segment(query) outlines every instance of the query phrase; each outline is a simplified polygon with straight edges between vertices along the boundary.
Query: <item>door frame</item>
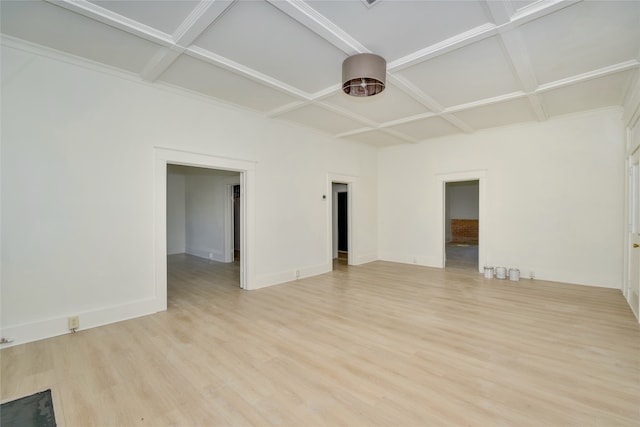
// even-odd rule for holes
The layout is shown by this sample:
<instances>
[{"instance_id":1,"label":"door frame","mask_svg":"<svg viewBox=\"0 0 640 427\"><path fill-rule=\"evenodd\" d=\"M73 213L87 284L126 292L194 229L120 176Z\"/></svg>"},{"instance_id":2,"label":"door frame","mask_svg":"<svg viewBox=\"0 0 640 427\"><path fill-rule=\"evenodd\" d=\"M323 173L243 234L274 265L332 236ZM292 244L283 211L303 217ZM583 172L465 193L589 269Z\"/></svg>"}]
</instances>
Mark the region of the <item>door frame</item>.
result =
<instances>
[{"instance_id":1,"label":"door frame","mask_svg":"<svg viewBox=\"0 0 640 427\"><path fill-rule=\"evenodd\" d=\"M633 244L639 244L640 226L638 212L640 209L640 196L638 193L638 187L640 184L640 148L637 147L628 155L626 163L627 172L626 195L626 203L625 239L624 237L625 245L625 275L622 290L623 294L633 313L640 323L640 295L634 293L634 289L636 285L631 283L638 278L634 276L634 269L640 268L640 262L638 253L638 249L633 249Z\"/></svg>"},{"instance_id":2,"label":"door frame","mask_svg":"<svg viewBox=\"0 0 640 427\"><path fill-rule=\"evenodd\" d=\"M235 262L235 231L236 227L235 220L234 187L240 185L240 183L232 183L227 185L227 196L225 204L225 258L226 262ZM239 206L240 215L242 215L242 186L240 186L240 201ZM239 227L243 227L241 223ZM240 248L242 242L240 240Z\"/></svg>"},{"instance_id":3,"label":"door frame","mask_svg":"<svg viewBox=\"0 0 640 427\"><path fill-rule=\"evenodd\" d=\"M167 243L166 228L167 220L166 216L167 190L167 165L172 164L204 168L234 171L240 173L241 197L241 246L245 248L245 252L241 258L240 267L240 288L247 290L253 289L255 285L254 245L255 203L255 162L232 159L205 154L155 147L155 186L154 197L155 201L154 222L155 248L154 252L155 276L155 289L156 311L163 311L167 310Z\"/></svg>"},{"instance_id":4,"label":"door frame","mask_svg":"<svg viewBox=\"0 0 640 427\"><path fill-rule=\"evenodd\" d=\"M479 212L478 219L479 223L478 238L479 242L478 247L478 271L482 273L486 260L487 237L488 237L486 222L486 189L487 183L486 170L469 171L441 174L437 174L437 214L439 217L436 222L437 226L436 233L440 237L439 254L438 258L440 262L439 267L444 268L446 264L446 235L445 231L446 209L446 184L449 182L474 181L479 181L479 195L478 208Z\"/></svg>"},{"instance_id":5,"label":"door frame","mask_svg":"<svg viewBox=\"0 0 640 427\"><path fill-rule=\"evenodd\" d=\"M224 226L225 241L224 248L224 256L225 262L229 263L234 261L234 216L233 195L233 191L235 184L226 184L226 192L224 213L225 211Z\"/></svg>"},{"instance_id":6,"label":"door frame","mask_svg":"<svg viewBox=\"0 0 640 427\"><path fill-rule=\"evenodd\" d=\"M333 271L333 208L334 204L333 189L333 184L347 184L347 221L348 257L348 265L355 265L356 256L355 258L356 246L354 228L354 201L357 182L357 177L345 175L333 174L329 173L327 177L327 191L325 196L327 209L327 228L326 232L327 238L327 264L330 266L329 271Z\"/></svg>"},{"instance_id":7,"label":"door frame","mask_svg":"<svg viewBox=\"0 0 640 427\"><path fill-rule=\"evenodd\" d=\"M624 277L622 287L623 295L639 323L640 323L640 294L634 302L634 296L632 290L632 258L638 249L633 249L634 238L632 238L634 222L640 220L632 218L634 198L632 194L633 188L631 181L634 177L632 176L633 172L634 157L640 153L640 134L640 107L638 107L633 114L630 115L626 127L626 152L625 167L626 171L625 176L625 209L624 246ZM636 228L640 228L640 224L635 223ZM640 199L635 201L640 204ZM640 169L636 172L640 173ZM637 205L636 208L640 209Z\"/></svg>"}]
</instances>

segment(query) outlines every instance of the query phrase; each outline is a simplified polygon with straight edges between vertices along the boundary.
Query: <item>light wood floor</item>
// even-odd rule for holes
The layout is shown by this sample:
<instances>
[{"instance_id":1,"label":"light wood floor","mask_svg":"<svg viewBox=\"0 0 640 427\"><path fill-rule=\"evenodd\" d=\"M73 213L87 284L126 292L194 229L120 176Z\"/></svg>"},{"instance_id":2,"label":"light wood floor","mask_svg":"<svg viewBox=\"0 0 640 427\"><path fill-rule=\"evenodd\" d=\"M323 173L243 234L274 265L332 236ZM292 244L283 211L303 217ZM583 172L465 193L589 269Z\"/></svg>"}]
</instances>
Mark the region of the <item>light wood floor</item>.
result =
<instances>
[{"instance_id":1,"label":"light wood floor","mask_svg":"<svg viewBox=\"0 0 640 427\"><path fill-rule=\"evenodd\" d=\"M169 257L169 307L167 312L1 350L1 401L5 401L51 387L57 418L60 426L241 426L245 425L314 426L640 426L640 329L619 291L529 280L514 282L484 279L483 275L380 262L350 268L339 262L332 273L247 293L238 288L238 265L225 265L180 255Z\"/></svg>"}]
</instances>

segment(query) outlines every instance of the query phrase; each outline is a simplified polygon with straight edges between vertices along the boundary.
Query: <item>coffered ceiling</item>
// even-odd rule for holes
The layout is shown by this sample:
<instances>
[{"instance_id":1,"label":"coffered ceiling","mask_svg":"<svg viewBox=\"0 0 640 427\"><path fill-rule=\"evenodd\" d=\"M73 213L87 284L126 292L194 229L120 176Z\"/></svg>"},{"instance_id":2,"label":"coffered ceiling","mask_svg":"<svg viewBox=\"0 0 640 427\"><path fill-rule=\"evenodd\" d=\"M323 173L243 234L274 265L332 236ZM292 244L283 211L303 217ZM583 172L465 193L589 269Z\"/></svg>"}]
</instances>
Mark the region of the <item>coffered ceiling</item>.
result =
<instances>
[{"instance_id":1,"label":"coffered ceiling","mask_svg":"<svg viewBox=\"0 0 640 427\"><path fill-rule=\"evenodd\" d=\"M370 5L366 0L236 0L172 1L2 0L0 4L2 40L10 42L20 39L134 73L145 81L181 88L259 112L275 120L284 120L377 146L418 142L430 138L528 121L542 121L558 115L607 106L622 105L633 82L640 74L640 1L473 0L469 1L379 0ZM387 90L371 98L353 98L341 93L341 63L350 55L366 52L378 53L387 60Z\"/></svg>"}]
</instances>

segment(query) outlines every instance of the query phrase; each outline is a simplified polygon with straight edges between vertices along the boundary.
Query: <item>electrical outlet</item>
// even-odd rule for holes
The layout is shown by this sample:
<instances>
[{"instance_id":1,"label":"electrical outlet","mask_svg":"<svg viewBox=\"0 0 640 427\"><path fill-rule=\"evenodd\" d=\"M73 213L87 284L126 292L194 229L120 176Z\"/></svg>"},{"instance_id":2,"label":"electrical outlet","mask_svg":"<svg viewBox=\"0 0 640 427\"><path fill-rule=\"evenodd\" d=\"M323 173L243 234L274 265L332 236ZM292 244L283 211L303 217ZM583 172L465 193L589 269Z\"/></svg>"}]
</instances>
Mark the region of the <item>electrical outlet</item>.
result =
<instances>
[{"instance_id":1,"label":"electrical outlet","mask_svg":"<svg viewBox=\"0 0 640 427\"><path fill-rule=\"evenodd\" d=\"M531 279L535 279L535 274L534 270L530 270L529 274L529 278Z\"/></svg>"},{"instance_id":2,"label":"electrical outlet","mask_svg":"<svg viewBox=\"0 0 640 427\"><path fill-rule=\"evenodd\" d=\"M300 277L300 271L298 270L297 269L295 273L296 275L296 279L299 279Z\"/></svg>"},{"instance_id":3,"label":"electrical outlet","mask_svg":"<svg viewBox=\"0 0 640 427\"><path fill-rule=\"evenodd\" d=\"M75 331L75 330L79 329L79 316L73 316L68 318L68 326L69 330Z\"/></svg>"}]
</instances>

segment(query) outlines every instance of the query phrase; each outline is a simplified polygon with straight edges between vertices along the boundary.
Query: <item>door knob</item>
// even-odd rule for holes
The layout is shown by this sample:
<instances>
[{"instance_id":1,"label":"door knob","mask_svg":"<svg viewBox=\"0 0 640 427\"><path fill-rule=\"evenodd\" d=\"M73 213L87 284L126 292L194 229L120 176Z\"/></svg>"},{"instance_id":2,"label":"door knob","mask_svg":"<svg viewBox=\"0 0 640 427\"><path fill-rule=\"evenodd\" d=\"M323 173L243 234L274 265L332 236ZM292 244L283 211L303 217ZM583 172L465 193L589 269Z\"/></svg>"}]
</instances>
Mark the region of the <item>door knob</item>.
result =
<instances>
[{"instance_id":1,"label":"door knob","mask_svg":"<svg viewBox=\"0 0 640 427\"><path fill-rule=\"evenodd\" d=\"M640 247L640 245L636 243L634 243L633 246L633 248L637 248Z\"/></svg>"}]
</instances>

